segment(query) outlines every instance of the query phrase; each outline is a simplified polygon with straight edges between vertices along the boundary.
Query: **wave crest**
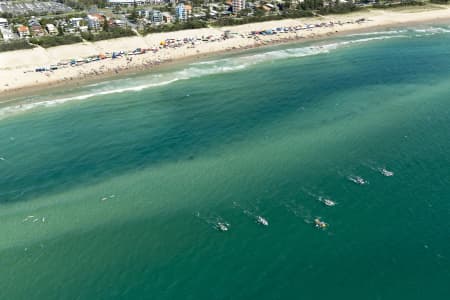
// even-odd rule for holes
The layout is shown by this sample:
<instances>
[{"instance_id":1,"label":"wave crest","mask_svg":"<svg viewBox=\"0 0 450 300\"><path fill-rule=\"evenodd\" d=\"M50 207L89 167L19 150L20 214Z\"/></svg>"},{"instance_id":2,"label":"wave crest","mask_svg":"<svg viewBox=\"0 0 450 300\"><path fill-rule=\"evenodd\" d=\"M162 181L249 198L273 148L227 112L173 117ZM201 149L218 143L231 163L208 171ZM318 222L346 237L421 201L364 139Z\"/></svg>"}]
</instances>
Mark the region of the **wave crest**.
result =
<instances>
[{"instance_id":1,"label":"wave crest","mask_svg":"<svg viewBox=\"0 0 450 300\"><path fill-rule=\"evenodd\" d=\"M92 84L88 86L91 90L84 94L71 97L20 104L6 107L0 109L0 118L16 113L26 111L40 107L49 107L73 101L80 101L99 96L128 92L137 92L146 89L170 84L182 80L216 74L239 71L255 65L270 61L304 57L328 53L333 50L354 44L359 44L379 40L410 37L408 35L402 34L405 30L395 30L391 31L385 31L362 34L354 34L346 37L362 36L366 35L368 37L356 39L340 41L333 43L303 47L291 48L260 53L206 61L189 64L187 68L167 74L155 74L150 77L146 76L141 79L131 80L112 81L105 83ZM117 83L120 84L134 85L132 86L125 86L117 88ZM434 29L443 32L444 28Z\"/></svg>"}]
</instances>

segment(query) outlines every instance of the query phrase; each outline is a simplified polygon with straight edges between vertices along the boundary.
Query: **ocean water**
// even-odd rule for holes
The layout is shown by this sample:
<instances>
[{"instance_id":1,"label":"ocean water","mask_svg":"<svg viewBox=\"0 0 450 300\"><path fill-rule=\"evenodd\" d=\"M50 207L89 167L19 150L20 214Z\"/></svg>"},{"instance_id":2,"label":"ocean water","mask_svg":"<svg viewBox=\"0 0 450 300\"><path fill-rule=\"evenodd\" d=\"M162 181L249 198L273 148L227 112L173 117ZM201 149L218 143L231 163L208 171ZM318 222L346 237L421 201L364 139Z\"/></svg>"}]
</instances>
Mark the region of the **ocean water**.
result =
<instances>
[{"instance_id":1,"label":"ocean water","mask_svg":"<svg viewBox=\"0 0 450 300\"><path fill-rule=\"evenodd\" d=\"M0 108L0 299L446 299L450 298L450 68L450 26L436 25L357 34L326 40L260 49L167 68L154 72L11 100ZM315 217L329 224L325 230L314 228ZM216 231L217 222L230 223L228 232ZM368 182L359 186L348 179L358 175ZM256 223L257 215L268 219L269 227ZM337 205L328 208L320 199L332 199ZM394 176L382 176L381 168L394 172Z\"/></svg>"}]
</instances>

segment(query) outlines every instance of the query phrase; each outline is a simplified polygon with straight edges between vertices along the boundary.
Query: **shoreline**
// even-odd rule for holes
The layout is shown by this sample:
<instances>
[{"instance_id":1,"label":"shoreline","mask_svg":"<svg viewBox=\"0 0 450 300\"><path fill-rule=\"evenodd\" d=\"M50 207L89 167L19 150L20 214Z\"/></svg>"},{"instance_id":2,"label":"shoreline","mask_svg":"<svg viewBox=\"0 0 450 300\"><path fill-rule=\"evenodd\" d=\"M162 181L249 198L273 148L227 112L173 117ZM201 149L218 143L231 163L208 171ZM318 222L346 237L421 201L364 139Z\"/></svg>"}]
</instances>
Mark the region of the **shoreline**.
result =
<instances>
[{"instance_id":1,"label":"shoreline","mask_svg":"<svg viewBox=\"0 0 450 300\"><path fill-rule=\"evenodd\" d=\"M10 97L18 98L29 95L34 92L45 91L49 90L51 88L59 89L63 87L75 88L87 84L93 84L119 78L128 75L141 75L169 68L176 65L193 63L202 60L216 57L227 54L238 54L253 50L274 47L278 45L283 45L296 44L304 42L318 41L325 40L332 36L344 35L351 32L341 32L333 35L323 36L318 36L313 38L303 39L278 40L267 44L252 46L241 48L220 50L215 52L203 53L161 62L160 64L149 67L141 66L132 67L128 69L121 70L117 73L112 70L98 75L90 75L85 77L75 78L69 81L51 81L40 84L27 86L1 91L0 98L0 104L5 104ZM360 30L354 30L355 34Z\"/></svg>"},{"instance_id":2,"label":"shoreline","mask_svg":"<svg viewBox=\"0 0 450 300\"><path fill-rule=\"evenodd\" d=\"M396 26L400 27L405 26L446 22L450 21L450 6L439 6L440 9L407 12L388 10L372 10L342 15L332 15L324 17L279 20L228 27L199 29L153 34L143 37L131 37L102 41L94 43L85 43L55 47L46 49L41 48L0 53L0 103L4 104L13 98L29 95L40 91L67 86L74 87L88 83L93 83L116 78L126 75L147 73L177 64L186 63L224 54L244 52L253 49L284 44L315 41L337 36L361 32L366 32ZM62 60L67 60L76 53L82 53L86 56L101 52L107 49L131 49L148 47L153 49L162 41L169 39L181 39L206 36L214 37L212 42L187 43L180 46L170 47L160 47L155 51L151 51L130 58L106 59L74 67L67 67L53 71L45 72L36 72L30 71L44 64L55 64ZM333 24L328 26L305 28L300 31L290 32L274 35L264 35L250 38L249 32L279 27L307 26L304 24ZM233 33L232 38L222 39L218 38L227 30ZM364 22L355 22L363 18Z\"/></svg>"}]
</instances>

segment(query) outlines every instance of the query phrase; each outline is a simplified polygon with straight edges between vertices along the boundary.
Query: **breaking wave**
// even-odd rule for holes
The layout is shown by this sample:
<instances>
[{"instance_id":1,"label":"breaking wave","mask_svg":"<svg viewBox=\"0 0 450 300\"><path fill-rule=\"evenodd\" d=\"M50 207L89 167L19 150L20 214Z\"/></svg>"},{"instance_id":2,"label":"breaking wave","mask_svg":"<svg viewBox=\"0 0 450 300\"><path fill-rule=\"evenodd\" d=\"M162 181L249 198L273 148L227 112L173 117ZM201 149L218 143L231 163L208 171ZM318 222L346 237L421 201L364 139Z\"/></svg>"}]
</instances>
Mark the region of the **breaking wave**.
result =
<instances>
[{"instance_id":1,"label":"breaking wave","mask_svg":"<svg viewBox=\"0 0 450 300\"><path fill-rule=\"evenodd\" d=\"M407 30L391 30L387 31L369 32L363 33L359 33L347 35L348 37L361 36L365 36L382 35L393 35L407 32Z\"/></svg>"},{"instance_id":2,"label":"breaking wave","mask_svg":"<svg viewBox=\"0 0 450 300\"><path fill-rule=\"evenodd\" d=\"M435 34L450 33L450 28L446 27L428 27L430 28L418 29L414 29L414 32L421 34L427 34L425 35Z\"/></svg>"},{"instance_id":3,"label":"breaking wave","mask_svg":"<svg viewBox=\"0 0 450 300\"><path fill-rule=\"evenodd\" d=\"M137 92L146 89L170 84L182 80L216 74L239 71L255 65L270 61L310 56L328 53L333 50L350 45L365 43L378 40L383 40L397 38L407 38L412 36L404 33L408 30L393 30L391 31L384 31L353 34L345 37L363 37L358 39L344 40L326 44L307 46L277 50L254 54L193 63L181 70L166 74L158 74L130 80L115 80L104 83L98 83L89 85L84 87L89 89L85 94L69 97L18 104L0 108L0 119L13 114L30 110L39 107L49 107L73 101L80 101L99 96L128 92ZM424 29L413 29L413 32L426 34L450 32L450 28L434 27ZM117 88L118 84L124 87Z\"/></svg>"},{"instance_id":4,"label":"breaking wave","mask_svg":"<svg viewBox=\"0 0 450 300\"><path fill-rule=\"evenodd\" d=\"M112 94L127 92L138 91L152 87L161 86L169 84L176 81L178 79L174 79L169 81L157 83L117 89L108 90L95 93L86 94L77 96L42 101L29 103L20 104L12 106L5 107L0 109L0 118L9 115L13 113L21 112L33 109L39 107L49 107L68 102L72 101L76 101L85 100L96 96Z\"/></svg>"}]
</instances>

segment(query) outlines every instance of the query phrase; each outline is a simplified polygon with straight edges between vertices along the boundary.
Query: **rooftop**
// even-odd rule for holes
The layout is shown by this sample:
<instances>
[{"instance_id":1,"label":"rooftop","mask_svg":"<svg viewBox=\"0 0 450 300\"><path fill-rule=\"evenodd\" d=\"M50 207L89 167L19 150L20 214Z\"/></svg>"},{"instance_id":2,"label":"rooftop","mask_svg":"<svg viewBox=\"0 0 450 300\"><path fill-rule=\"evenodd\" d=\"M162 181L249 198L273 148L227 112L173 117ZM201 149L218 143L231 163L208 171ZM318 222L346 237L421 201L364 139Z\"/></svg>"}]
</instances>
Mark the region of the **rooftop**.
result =
<instances>
[{"instance_id":1,"label":"rooftop","mask_svg":"<svg viewBox=\"0 0 450 300\"><path fill-rule=\"evenodd\" d=\"M25 32L29 31L29 28L26 26L22 25L20 26L16 29L20 32Z\"/></svg>"}]
</instances>

